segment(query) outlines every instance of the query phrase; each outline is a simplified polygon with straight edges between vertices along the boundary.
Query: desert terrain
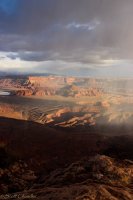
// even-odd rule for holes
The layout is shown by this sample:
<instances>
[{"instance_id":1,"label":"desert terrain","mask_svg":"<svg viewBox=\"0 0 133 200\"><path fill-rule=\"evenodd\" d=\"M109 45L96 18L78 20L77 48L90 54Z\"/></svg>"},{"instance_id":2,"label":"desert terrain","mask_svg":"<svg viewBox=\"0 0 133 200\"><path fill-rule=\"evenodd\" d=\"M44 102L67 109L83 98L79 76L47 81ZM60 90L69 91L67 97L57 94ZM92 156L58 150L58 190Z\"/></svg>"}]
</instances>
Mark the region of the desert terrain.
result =
<instances>
[{"instance_id":1,"label":"desert terrain","mask_svg":"<svg viewBox=\"0 0 133 200\"><path fill-rule=\"evenodd\" d=\"M67 127L85 125L90 126L96 124L113 124L123 125L124 123L130 126L132 125L133 113L132 105L133 103L133 96L132 94L133 90L132 86L133 82L133 79L103 79L85 78L67 77L55 76L51 75L51 76L28 77L24 76L5 77L1 77L0 84L1 92L6 93L5 95L0 94L0 114L1 116L27 120L33 121L51 126Z\"/></svg>"},{"instance_id":2,"label":"desert terrain","mask_svg":"<svg viewBox=\"0 0 133 200\"><path fill-rule=\"evenodd\" d=\"M133 79L113 79L93 78L71 77L48 75L50 76L6 76L0 77L0 158L1 162L0 167L1 186L0 193L0 199L4 199L8 194L7 198L18 199L32 199L61 200L65 199L72 200L129 200L133 199L133 106Z\"/></svg>"}]
</instances>

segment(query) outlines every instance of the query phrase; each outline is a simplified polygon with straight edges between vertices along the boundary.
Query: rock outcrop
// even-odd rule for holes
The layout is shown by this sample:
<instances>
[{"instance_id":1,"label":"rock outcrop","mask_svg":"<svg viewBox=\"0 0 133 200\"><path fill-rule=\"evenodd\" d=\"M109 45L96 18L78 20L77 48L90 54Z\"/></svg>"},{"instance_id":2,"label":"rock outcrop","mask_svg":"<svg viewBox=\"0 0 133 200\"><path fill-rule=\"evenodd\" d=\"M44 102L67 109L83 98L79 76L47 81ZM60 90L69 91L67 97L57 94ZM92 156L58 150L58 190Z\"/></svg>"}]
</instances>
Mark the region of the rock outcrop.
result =
<instances>
[{"instance_id":1,"label":"rock outcrop","mask_svg":"<svg viewBox=\"0 0 133 200\"><path fill-rule=\"evenodd\" d=\"M9 89L14 91L13 93L20 96L33 96L31 95L38 96L46 96L59 95L69 97L73 97L92 96L98 96L102 94L102 90L96 82L98 81L94 80L81 78L70 77L56 76L28 76L30 77L24 76L26 77L7 77L0 79L0 87L4 89Z\"/></svg>"},{"instance_id":2,"label":"rock outcrop","mask_svg":"<svg viewBox=\"0 0 133 200\"><path fill-rule=\"evenodd\" d=\"M35 199L39 199L48 200L52 199L55 200L60 200L64 199L69 200L97 200L101 199L112 200L132 200L133 196L133 190L132 186L133 180L133 162L125 160L121 161L102 155L98 155L90 158L86 158L78 162L73 163L67 167L62 169L57 169L52 172L46 177L41 175L36 183L36 179L34 175L32 175L34 181L30 189L28 189L21 194L21 193L17 193L21 199L22 194L28 199L31 195L35 197ZM19 165L15 166L12 171L17 171ZM22 175L21 180L21 185L25 180ZM7 186L3 186L4 190ZM26 179L27 182L30 179ZM21 171L18 172L21 173Z\"/></svg>"}]
</instances>

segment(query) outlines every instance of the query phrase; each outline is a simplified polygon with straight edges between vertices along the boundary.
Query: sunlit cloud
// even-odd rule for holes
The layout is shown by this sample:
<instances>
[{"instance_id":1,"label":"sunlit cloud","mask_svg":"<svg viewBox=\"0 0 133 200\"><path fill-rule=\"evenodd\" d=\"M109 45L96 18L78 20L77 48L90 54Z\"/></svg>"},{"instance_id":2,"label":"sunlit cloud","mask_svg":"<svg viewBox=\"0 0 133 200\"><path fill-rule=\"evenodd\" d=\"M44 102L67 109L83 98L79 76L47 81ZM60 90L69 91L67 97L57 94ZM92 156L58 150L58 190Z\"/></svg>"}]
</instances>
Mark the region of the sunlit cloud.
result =
<instances>
[{"instance_id":1,"label":"sunlit cloud","mask_svg":"<svg viewBox=\"0 0 133 200\"><path fill-rule=\"evenodd\" d=\"M77 29L81 29L90 31L95 29L99 24L100 26L100 22L96 20L94 21L93 21L89 23L78 23L74 22L70 23L65 26L66 29L70 29L74 28Z\"/></svg>"}]
</instances>

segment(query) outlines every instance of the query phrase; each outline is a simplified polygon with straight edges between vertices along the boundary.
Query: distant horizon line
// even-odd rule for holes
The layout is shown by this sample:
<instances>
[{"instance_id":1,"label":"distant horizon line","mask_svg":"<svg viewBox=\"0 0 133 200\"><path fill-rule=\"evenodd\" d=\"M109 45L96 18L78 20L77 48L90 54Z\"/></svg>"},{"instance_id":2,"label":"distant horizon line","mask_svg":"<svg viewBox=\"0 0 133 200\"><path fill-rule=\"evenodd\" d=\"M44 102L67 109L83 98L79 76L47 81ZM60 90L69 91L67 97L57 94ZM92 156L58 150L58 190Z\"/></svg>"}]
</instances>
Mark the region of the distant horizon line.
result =
<instances>
[{"instance_id":1,"label":"distant horizon line","mask_svg":"<svg viewBox=\"0 0 133 200\"><path fill-rule=\"evenodd\" d=\"M4 71L0 72L0 77L6 77L21 76L41 76L39 77L43 76L41 77L46 76L51 76L66 77L82 78L89 78L104 79L133 79L133 76L115 76L117 75L113 76L103 76L101 75L102 76L98 75L85 75L87 76L83 75L71 75L59 74L55 74L47 72L45 73L46 72L42 73L37 72L33 73L35 72L26 72L28 73L24 72L25 73L19 72L5 72L7 71L3 72Z\"/></svg>"}]
</instances>

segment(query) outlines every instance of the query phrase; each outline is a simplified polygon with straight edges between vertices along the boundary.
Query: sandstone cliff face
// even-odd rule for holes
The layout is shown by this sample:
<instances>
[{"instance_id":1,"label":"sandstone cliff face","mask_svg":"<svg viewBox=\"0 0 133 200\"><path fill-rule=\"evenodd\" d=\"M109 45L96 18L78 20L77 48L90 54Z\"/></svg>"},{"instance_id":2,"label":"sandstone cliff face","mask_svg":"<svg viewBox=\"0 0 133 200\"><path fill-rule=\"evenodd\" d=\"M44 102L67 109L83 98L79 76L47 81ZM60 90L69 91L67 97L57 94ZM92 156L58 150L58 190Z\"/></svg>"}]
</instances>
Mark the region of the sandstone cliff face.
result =
<instances>
[{"instance_id":1,"label":"sandstone cliff face","mask_svg":"<svg viewBox=\"0 0 133 200\"><path fill-rule=\"evenodd\" d=\"M52 87L57 88L55 87L60 87L60 85L64 85L65 83L65 78L63 77L53 76L50 76L46 77L28 77L29 82L36 87Z\"/></svg>"},{"instance_id":2,"label":"sandstone cliff face","mask_svg":"<svg viewBox=\"0 0 133 200\"><path fill-rule=\"evenodd\" d=\"M44 96L59 95L69 97L76 97L76 98L84 96L98 96L102 94L102 90L99 88L97 83L92 78L92 80L80 78L70 77L53 76L43 77L44 76L35 77L29 76L31 77L15 78L6 78L0 79L0 86L1 88L10 89L14 90L16 95L23 96L33 96L31 95L38 96Z\"/></svg>"},{"instance_id":3,"label":"sandstone cliff face","mask_svg":"<svg viewBox=\"0 0 133 200\"><path fill-rule=\"evenodd\" d=\"M41 89L37 88L35 92L34 90L34 95L37 96L51 96L56 95L56 89L52 88L50 88L46 87Z\"/></svg>"},{"instance_id":4,"label":"sandstone cliff face","mask_svg":"<svg viewBox=\"0 0 133 200\"><path fill-rule=\"evenodd\" d=\"M91 96L98 96L102 94L102 90L98 88L95 88L96 85L94 81L90 81L89 84L91 85L86 88L74 85L80 83L85 84L86 82L81 79L76 78L72 77L65 78L61 77L57 77L51 76L49 77L29 77L29 81L38 91L34 94L38 96L49 95L54 95L56 94L69 97L74 97Z\"/></svg>"},{"instance_id":5,"label":"sandstone cliff face","mask_svg":"<svg viewBox=\"0 0 133 200\"><path fill-rule=\"evenodd\" d=\"M50 110L49 112L48 110L46 111L40 110L36 108L29 111L29 113L27 113L27 119L31 121L35 121L40 123L43 124L47 124L48 126L59 127L71 127L86 126L86 128L96 124L97 120L98 117L99 119L100 108L96 106L92 106L91 108L84 107L82 106L78 106L74 105L76 106L71 107L73 106L67 107L69 106L60 106Z\"/></svg>"},{"instance_id":6,"label":"sandstone cliff face","mask_svg":"<svg viewBox=\"0 0 133 200\"><path fill-rule=\"evenodd\" d=\"M28 76L4 77L0 78L0 87L4 89L19 90L31 90L33 91L33 95L36 95L35 91L37 90L37 96L42 95L40 96L47 95L53 95L53 91L52 93L51 90L54 90L54 94L58 94L59 95L75 97L88 96L96 96L100 95L104 93L109 94L123 95L127 95L132 96L132 90L133 92L132 85L132 80L121 79L117 80L115 79L109 80L111 79L106 79L82 78L70 77L56 76L52 75L54 76L32 76L26 77ZM19 92L23 95L27 95L27 93L23 94L23 92ZM127 86L129 87L125 87L125 85Z\"/></svg>"},{"instance_id":7,"label":"sandstone cliff face","mask_svg":"<svg viewBox=\"0 0 133 200\"><path fill-rule=\"evenodd\" d=\"M102 90L98 88L93 88L93 86L92 86L85 88L74 85L71 85L67 86L63 88L61 88L61 89L58 93L62 95L63 96L70 97L68 96L73 97L79 98L80 97L87 96L91 97L92 96L96 96L96 97L101 95L102 94Z\"/></svg>"},{"instance_id":8,"label":"sandstone cliff face","mask_svg":"<svg viewBox=\"0 0 133 200\"><path fill-rule=\"evenodd\" d=\"M29 89L30 90L26 89L28 90L19 90L15 91L15 95L20 96L32 96L33 95L33 91Z\"/></svg>"},{"instance_id":9,"label":"sandstone cliff face","mask_svg":"<svg viewBox=\"0 0 133 200\"><path fill-rule=\"evenodd\" d=\"M16 89L14 88L18 89L21 89L25 87L29 84L27 78L4 78L0 79L0 87L3 88L7 88Z\"/></svg>"}]
</instances>

